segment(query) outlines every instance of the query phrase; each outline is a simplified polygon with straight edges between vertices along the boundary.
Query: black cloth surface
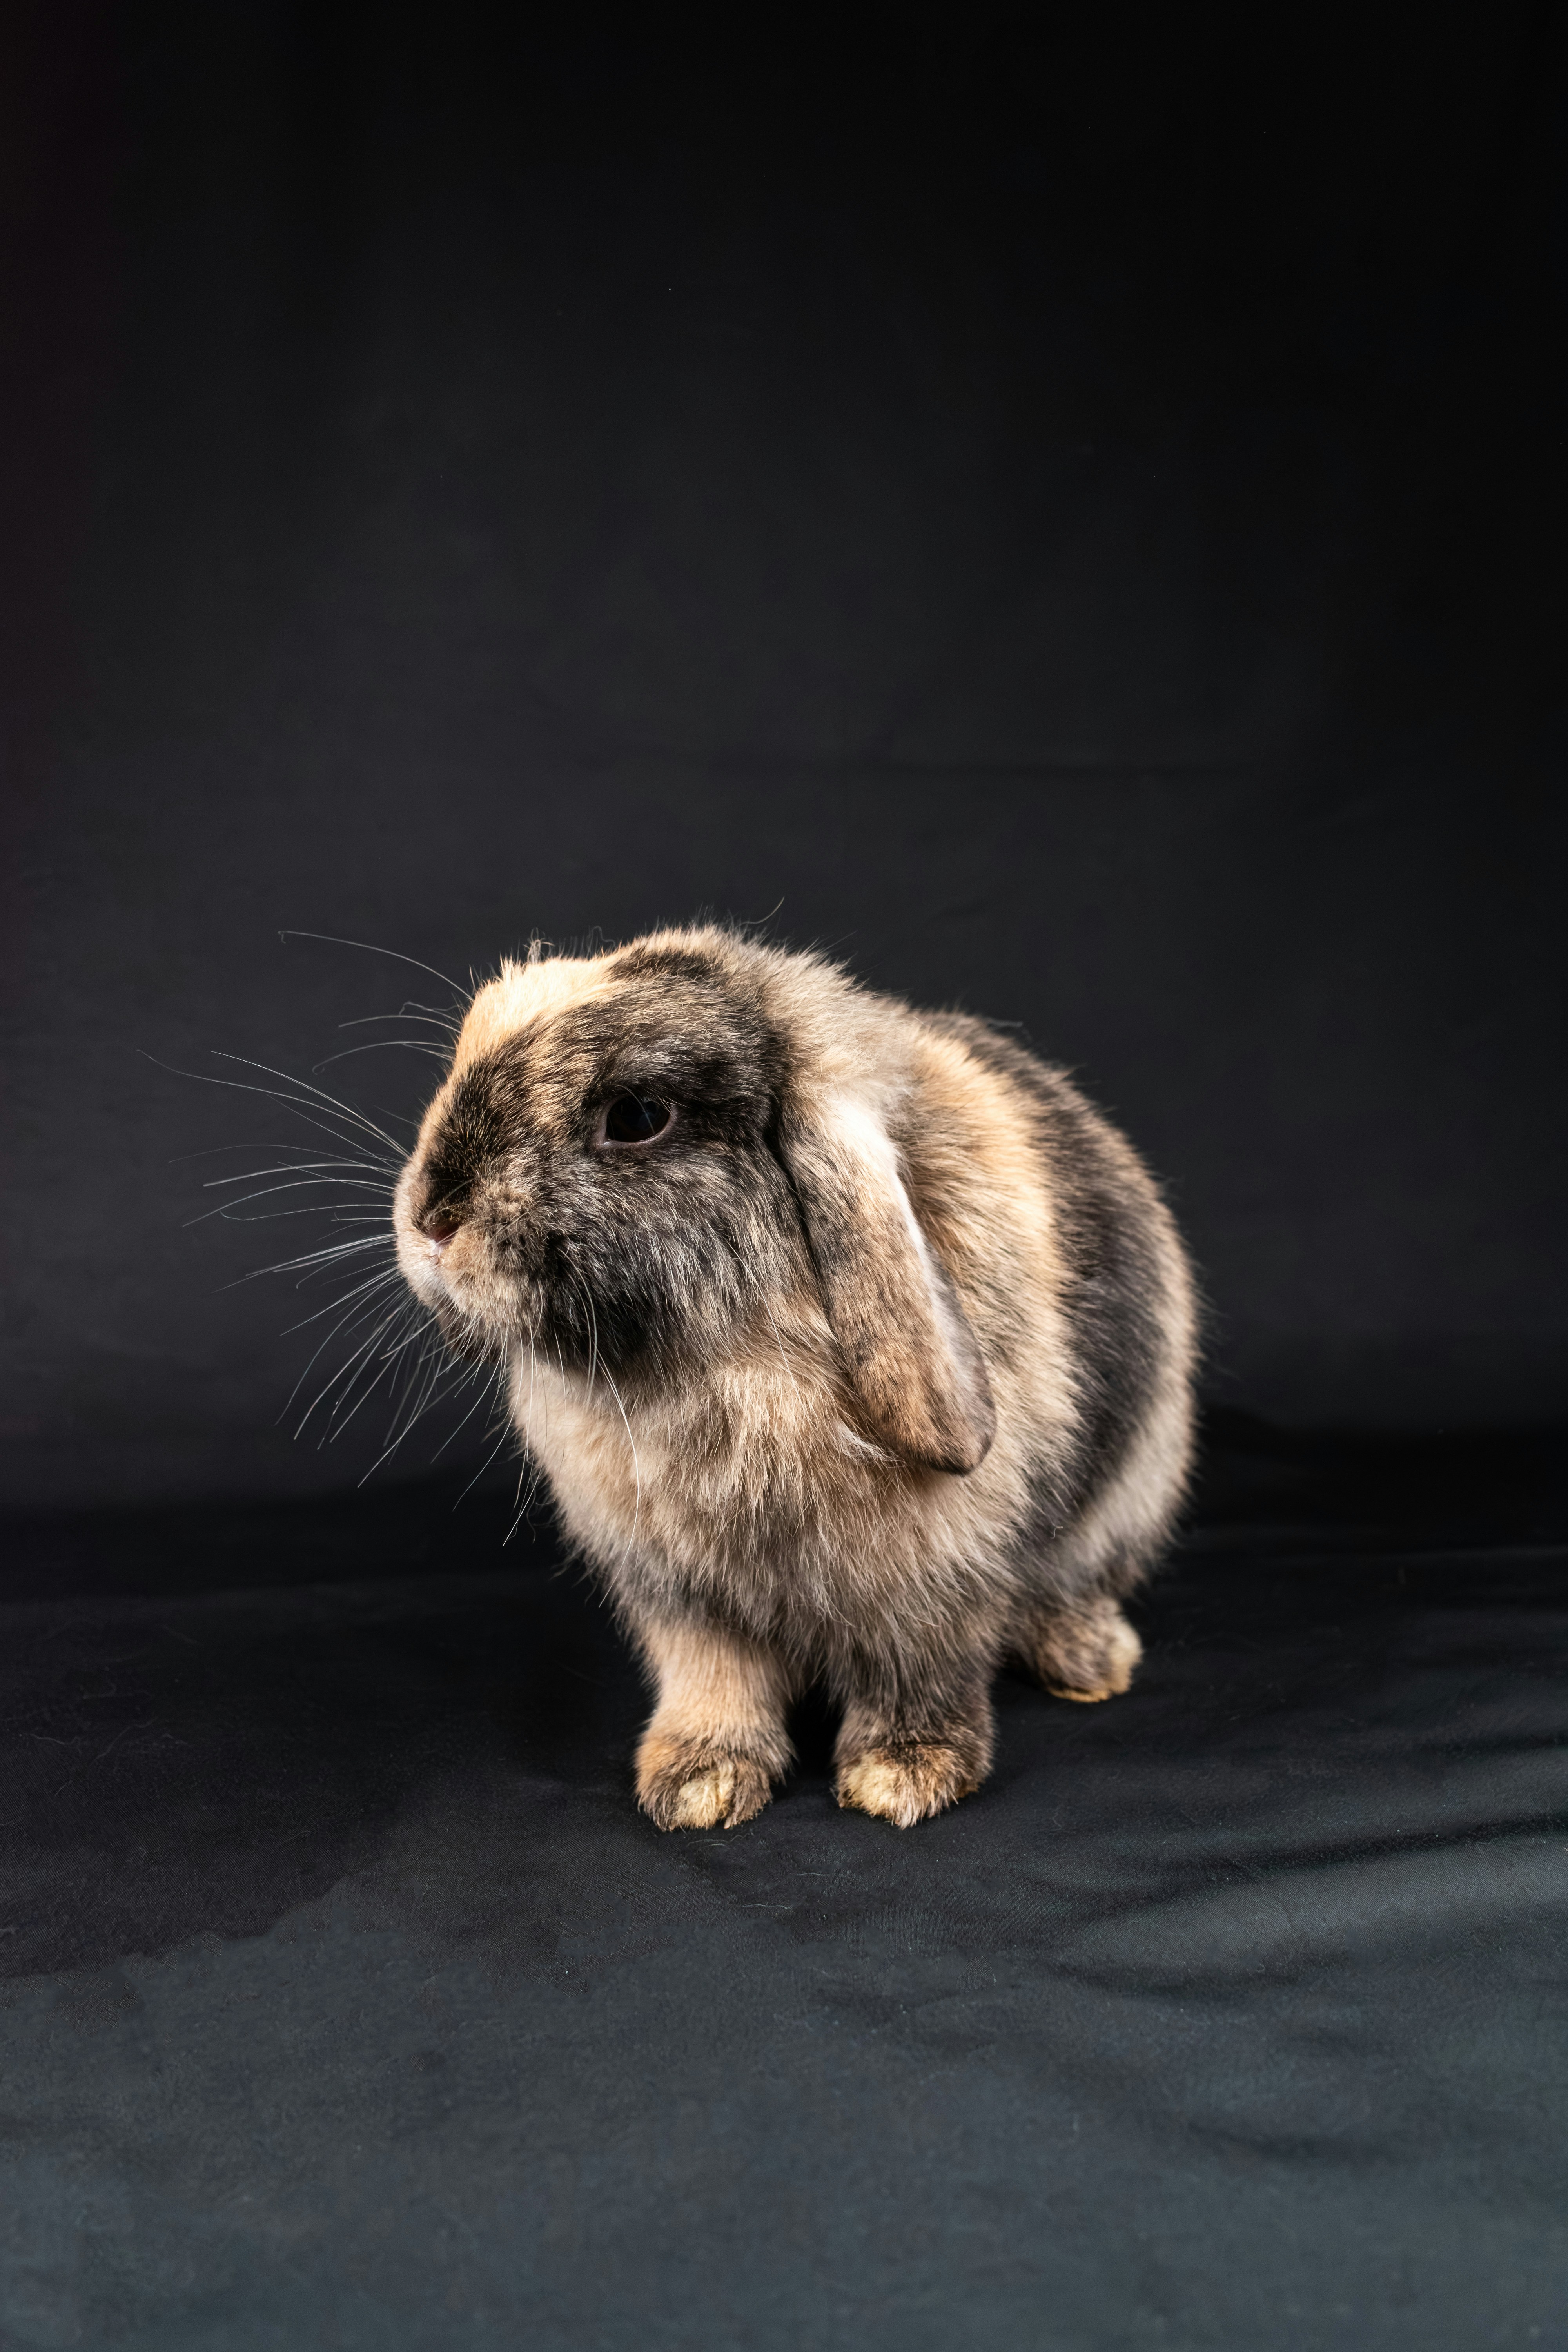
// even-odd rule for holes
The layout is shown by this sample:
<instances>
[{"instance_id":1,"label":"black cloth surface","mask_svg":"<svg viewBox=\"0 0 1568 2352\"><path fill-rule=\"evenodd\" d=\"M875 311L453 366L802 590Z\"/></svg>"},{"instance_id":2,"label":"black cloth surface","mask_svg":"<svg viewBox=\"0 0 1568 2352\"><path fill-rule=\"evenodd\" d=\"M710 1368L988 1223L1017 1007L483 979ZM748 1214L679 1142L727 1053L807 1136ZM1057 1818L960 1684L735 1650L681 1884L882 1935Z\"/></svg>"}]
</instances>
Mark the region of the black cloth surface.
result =
<instances>
[{"instance_id":1,"label":"black cloth surface","mask_svg":"<svg viewBox=\"0 0 1568 2352\"><path fill-rule=\"evenodd\" d=\"M1568 2190L1563 2132L1568 1701L1558 1446L1547 1438L1384 1446L1277 1440L1238 1425L1220 1434L1191 1533L1137 1611L1149 1658L1128 1698L1087 1709L1002 1679L996 1773L978 1798L906 1834L833 1805L826 1712L802 1710L799 1769L773 1807L739 1832L660 1835L633 1808L628 1760L644 1702L634 1667L600 1606L547 1546L503 1552L499 1505L452 1517L447 1489L410 1487L331 1504L110 1516L13 1529L5 1575L0 2346L182 2347L794 2347L1548 2346L1568 2343Z\"/></svg>"}]
</instances>

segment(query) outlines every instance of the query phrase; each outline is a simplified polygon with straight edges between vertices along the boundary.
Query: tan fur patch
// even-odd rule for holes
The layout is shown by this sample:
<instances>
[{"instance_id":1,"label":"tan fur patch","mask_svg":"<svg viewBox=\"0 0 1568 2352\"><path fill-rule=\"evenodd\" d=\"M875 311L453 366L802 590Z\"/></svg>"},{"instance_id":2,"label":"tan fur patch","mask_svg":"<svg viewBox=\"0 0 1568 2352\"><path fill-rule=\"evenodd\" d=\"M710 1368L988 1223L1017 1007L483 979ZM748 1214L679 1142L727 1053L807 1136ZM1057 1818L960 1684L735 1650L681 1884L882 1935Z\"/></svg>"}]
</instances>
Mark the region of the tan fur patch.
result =
<instances>
[{"instance_id":1,"label":"tan fur patch","mask_svg":"<svg viewBox=\"0 0 1568 2352\"><path fill-rule=\"evenodd\" d=\"M478 990L462 1025L452 1065L455 1075L476 1059L491 1053L538 1018L609 994L612 985L606 977L607 957L587 959L547 958L525 964L503 959L500 975Z\"/></svg>"},{"instance_id":2,"label":"tan fur patch","mask_svg":"<svg viewBox=\"0 0 1568 2352\"><path fill-rule=\"evenodd\" d=\"M980 1786L971 1763L957 1749L938 1744L907 1748L874 1749L841 1768L837 1780L838 1804L888 1820L899 1827L908 1827L947 1808Z\"/></svg>"}]
</instances>

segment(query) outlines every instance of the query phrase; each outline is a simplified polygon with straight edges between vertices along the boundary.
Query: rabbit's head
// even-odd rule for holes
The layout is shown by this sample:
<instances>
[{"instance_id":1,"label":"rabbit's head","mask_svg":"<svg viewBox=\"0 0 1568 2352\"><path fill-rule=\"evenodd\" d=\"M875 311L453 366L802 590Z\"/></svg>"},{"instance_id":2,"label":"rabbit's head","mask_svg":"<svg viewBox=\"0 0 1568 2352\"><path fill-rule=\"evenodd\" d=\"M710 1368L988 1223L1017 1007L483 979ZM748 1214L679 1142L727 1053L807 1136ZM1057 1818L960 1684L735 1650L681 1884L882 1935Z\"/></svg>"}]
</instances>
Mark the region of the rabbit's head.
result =
<instances>
[{"instance_id":1,"label":"rabbit's head","mask_svg":"<svg viewBox=\"0 0 1568 2352\"><path fill-rule=\"evenodd\" d=\"M984 1368L952 1284L921 1227L905 1179L899 1139L918 1130L922 1110L900 1028L879 1001L825 961L706 929L660 933L601 956L510 962L476 995L397 1189L395 1222L402 1270L458 1351L501 1360L531 1348L564 1374L590 1381L601 1366L624 1394L734 1369L782 1326L816 1325L838 1409L864 1437L909 1465L962 1474L984 1459L995 1420Z\"/></svg>"}]
</instances>

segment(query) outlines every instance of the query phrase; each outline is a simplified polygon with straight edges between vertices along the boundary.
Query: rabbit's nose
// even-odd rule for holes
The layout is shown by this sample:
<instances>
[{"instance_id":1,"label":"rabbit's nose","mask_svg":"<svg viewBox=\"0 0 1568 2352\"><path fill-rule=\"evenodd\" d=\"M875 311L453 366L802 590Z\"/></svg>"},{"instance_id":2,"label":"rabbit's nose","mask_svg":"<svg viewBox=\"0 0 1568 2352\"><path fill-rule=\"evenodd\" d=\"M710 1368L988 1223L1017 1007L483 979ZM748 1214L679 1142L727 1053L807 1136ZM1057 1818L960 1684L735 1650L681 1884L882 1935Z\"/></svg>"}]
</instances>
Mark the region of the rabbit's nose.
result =
<instances>
[{"instance_id":1,"label":"rabbit's nose","mask_svg":"<svg viewBox=\"0 0 1568 2352\"><path fill-rule=\"evenodd\" d=\"M461 1220L446 1208L430 1211L421 1221L421 1230L437 1255L441 1254L456 1233L460 1229Z\"/></svg>"}]
</instances>

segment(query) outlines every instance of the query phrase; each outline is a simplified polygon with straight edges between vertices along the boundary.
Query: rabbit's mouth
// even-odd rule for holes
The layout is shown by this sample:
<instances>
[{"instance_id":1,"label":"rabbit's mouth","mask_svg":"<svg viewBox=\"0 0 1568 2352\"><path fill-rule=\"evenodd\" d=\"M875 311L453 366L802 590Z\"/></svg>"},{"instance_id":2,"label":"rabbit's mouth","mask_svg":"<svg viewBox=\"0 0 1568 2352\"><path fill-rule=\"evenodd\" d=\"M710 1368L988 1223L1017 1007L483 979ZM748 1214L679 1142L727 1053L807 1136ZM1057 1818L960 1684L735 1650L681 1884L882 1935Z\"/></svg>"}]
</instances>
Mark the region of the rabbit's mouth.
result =
<instances>
[{"instance_id":1,"label":"rabbit's mouth","mask_svg":"<svg viewBox=\"0 0 1568 2352\"><path fill-rule=\"evenodd\" d=\"M538 1313L530 1309L532 1286L507 1267L482 1220L448 1215L432 1230L430 1219L398 1220L398 1255L404 1276L415 1296L431 1312L447 1347L468 1360L498 1361L537 1335Z\"/></svg>"},{"instance_id":2,"label":"rabbit's mouth","mask_svg":"<svg viewBox=\"0 0 1568 2352\"><path fill-rule=\"evenodd\" d=\"M508 1362L517 1351L520 1335L498 1330L470 1313L449 1294L427 1302L444 1345L452 1356L473 1365Z\"/></svg>"}]
</instances>

